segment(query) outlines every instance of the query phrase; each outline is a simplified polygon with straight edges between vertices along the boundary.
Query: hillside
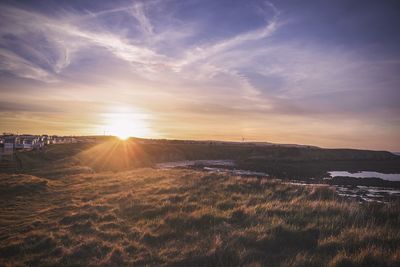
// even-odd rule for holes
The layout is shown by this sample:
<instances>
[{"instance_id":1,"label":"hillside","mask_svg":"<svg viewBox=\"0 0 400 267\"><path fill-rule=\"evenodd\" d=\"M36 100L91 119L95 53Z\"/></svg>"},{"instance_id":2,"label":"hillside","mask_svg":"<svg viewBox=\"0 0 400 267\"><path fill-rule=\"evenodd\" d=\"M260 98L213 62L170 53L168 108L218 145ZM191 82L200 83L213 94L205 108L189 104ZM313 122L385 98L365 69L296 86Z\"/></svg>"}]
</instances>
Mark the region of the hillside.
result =
<instances>
[{"instance_id":1,"label":"hillside","mask_svg":"<svg viewBox=\"0 0 400 267\"><path fill-rule=\"evenodd\" d=\"M279 169L275 174L282 175L281 169L289 170L294 169L291 175L301 174L301 165L311 163L310 169L322 173L326 169L344 166L346 168L370 168L382 171L400 171L400 157L388 152L347 149L325 149L312 147L262 146L249 143L238 143L240 144L203 142L185 143L181 141L162 141L158 143L144 144L134 139L126 141L120 141L116 139L105 139L95 143L86 143L53 145L46 147L44 151L35 151L18 153L23 169L31 169L53 164L53 162L60 161L81 165L85 165L97 170L125 170L140 167L148 167L160 162L205 159L235 159L241 168L265 171L266 166L269 170Z\"/></svg>"},{"instance_id":2,"label":"hillside","mask_svg":"<svg viewBox=\"0 0 400 267\"><path fill-rule=\"evenodd\" d=\"M73 167L44 172L38 171L34 174L0 174L0 266L7 266L122 266L126 265L171 266L372 266L400 266L400 203L385 204L359 203L342 199L328 186L302 186L285 184L281 181L210 174L189 170L168 170L140 169L122 172L93 172L86 168Z\"/></svg>"}]
</instances>

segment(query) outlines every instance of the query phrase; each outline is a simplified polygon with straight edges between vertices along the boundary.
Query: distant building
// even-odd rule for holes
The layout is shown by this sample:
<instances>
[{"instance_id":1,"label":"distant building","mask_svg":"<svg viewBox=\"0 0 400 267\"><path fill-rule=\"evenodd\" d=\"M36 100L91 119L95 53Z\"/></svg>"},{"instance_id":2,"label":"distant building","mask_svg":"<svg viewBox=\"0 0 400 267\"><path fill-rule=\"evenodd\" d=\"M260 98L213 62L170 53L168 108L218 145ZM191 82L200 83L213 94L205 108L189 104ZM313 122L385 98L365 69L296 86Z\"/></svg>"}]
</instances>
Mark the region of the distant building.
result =
<instances>
[{"instance_id":1,"label":"distant building","mask_svg":"<svg viewBox=\"0 0 400 267\"><path fill-rule=\"evenodd\" d=\"M3 138L4 142L3 155L8 155L13 154L15 147L16 149L16 144L19 140L18 136L14 135L10 136L6 136Z\"/></svg>"},{"instance_id":2,"label":"distant building","mask_svg":"<svg viewBox=\"0 0 400 267\"><path fill-rule=\"evenodd\" d=\"M11 133L3 133L3 135L0 135L0 161L7 159L5 158L13 159L15 151L39 150L43 148L47 145L54 144L62 144L77 143L78 139L74 137L66 137L43 135L34 135L26 134L18 135Z\"/></svg>"}]
</instances>

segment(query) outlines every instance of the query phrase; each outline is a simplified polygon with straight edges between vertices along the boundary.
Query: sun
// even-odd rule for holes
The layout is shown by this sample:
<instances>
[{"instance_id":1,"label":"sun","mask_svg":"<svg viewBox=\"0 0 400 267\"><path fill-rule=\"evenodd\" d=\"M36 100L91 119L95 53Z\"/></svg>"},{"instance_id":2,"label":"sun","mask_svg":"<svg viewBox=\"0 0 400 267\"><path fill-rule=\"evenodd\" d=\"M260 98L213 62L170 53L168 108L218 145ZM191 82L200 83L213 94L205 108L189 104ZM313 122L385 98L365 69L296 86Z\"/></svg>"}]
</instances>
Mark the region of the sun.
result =
<instances>
[{"instance_id":1,"label":"sun","mask_svg":"<svg viewBox=\"0 0 400 267\"><path fill-rule=\"evenodd\" d=\"M135 121L132 121L128 119L114 118L114 119L108 126L110 130L109 130L111 134L116 136L120 139L122 140L126 140L130 137L135 136L135 132L136 133L141 130L140 129Z\"/></svg>"},{"instance_id":2,"label":"sun","mask_svg":"<svg viewBox=\"0 0 400 267\"><path fill-rule=\"evenodd\" d=\"M122 140L126 140L132 137L148 137L151 133L147 124L142 114L132 113L130 112L126 113L122 113L108 113L104 114L105 118L105 123L104 127L106 132L111 135L115 136Z\"/></svg>"},{"instance_id":3,"label":"sun","mask_svg":"<svg viewBox=\"0 0 400 267\"><path fill-rule=\"evenodd\" d=\"M116 135L116 137L119 137L117 138L123 141L128 140L131 136L123 134L119 134L121 135Z\"/></svg>"}]
</instances>

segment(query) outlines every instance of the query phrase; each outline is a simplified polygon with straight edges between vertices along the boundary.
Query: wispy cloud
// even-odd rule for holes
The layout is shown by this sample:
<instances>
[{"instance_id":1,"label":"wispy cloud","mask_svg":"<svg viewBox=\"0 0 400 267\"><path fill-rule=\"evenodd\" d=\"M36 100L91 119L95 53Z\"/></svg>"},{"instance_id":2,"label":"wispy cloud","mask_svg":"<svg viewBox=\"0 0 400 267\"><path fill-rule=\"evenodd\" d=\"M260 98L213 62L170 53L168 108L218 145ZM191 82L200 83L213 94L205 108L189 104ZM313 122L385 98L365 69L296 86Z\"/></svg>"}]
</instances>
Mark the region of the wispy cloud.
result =
<instances>
[{"instance_id":1,"label":"wispy cloud","mask_svg":"<svg viewBox=\"0 0 400 267\"><path fill-rule=\"evenodd\" d=\"M204 47L197 47L193 50L186 52L186 56L177 66L184 66L200 60L210 58L208 57L214 56L228 50L247 42L253 41L268 37L274 33L277 29L277 25L276 18L273 18L271 22L267 23L263 28L235 36L232 38L213 44L208 45Z\"/></svg>"},{"instance_id":2,"label":"wispy cloud","mask_svg":"<svg viewBox=\"0 0 400 267\"><path fill-rule=\"evenodd\" d=\"M133 15L137 20L140 26L140 27L145 35L152 35L154 34L154 30L152 25L150 21L145 12L145 5L142 3L138 3L134 4L131 12Z\"/></svg>"},{"instance_id":3,"label":"wispy cloud","mask_svg":"<svg viewBox=\"0 0 400 267\"><path fill-rule=\"evenodd\" d=\"M13 47L4 47L0 52L5 61L2 65L3 70L10 71L19 76L48 81L52 81L48 78L53 74L50 72L58 73L70 64L73 53L82 48L94 46L103 47L120 59L128 61L137 64L142 64L146 69L166 61L166 57L160 55L148 48L135 45L129 40L120 35L105 31L91 31L81 27L85 25L74 24L82 20L60 19L46 17L42 15L11 7L6 7L1 10L7 14L0 18L6 22L5 27L1 28L0 33L3 46L7 44L7 38L18 38L18 43L25 46L17 53L12 51ZM32 43L30 38L32 35L37 36L41 36L51 46L51 50L40 50L36 48L44 43ZM134 5L131 10L139 21L141 26L146 27L150 25L143 25L148 22L138 6ZM46 69L42 66L38 65L38 61L46 61L50 53L55 53L56 60L50 65L51 69ZM29 61L23 57L30 58L34 52L35 61Z\"/></svg>"},{"instance_id":4,"label":"wispy cloud","mask_svg":"<svg viewBox=\"0 0 400 267\"><path fill-rule=\"evenodd\" d=\"M51 79L50 74L46 71L38 67L31 62L10 51L4 49L0 49L0 70L9 72L17 75L21 77L26 78L42 80L46 80L50 81Z\"/></svg>"},{"instance_id":5,"label":"wispy cloud","mask_svg":"<svg viewBox=\"0 0 400 267\"><path fill-rule=\"evenodd\" d=\"M69 14L63 18L53 18L11 7L6 7L2 9L7 15L1 17L12 27L2 27L1 34L3 39L9 35L15 35L22 39L19 41L29 43L28 37L24 40L24 34L41 34L56 50L58 60L52 65L54 72L58 73L70 63L74 52L83 47L98 46L105 48L119 58L136 64L140 64L145 69L151 70L155 67L163 66L173 68L178 71L183 67L222 53L239 45L248 42L261 39L273 34L277 27L276 17L275 16L263 27L259 29L234 36L234 37L191 50L182 52L183 57L173 58L158 53L149 47L142 46L134 44L135 40L129 39L118 33L114 33L106 31L85 29L85 21ZM140 38L155 38L154 29L146 13L147 3L135 3L130 6L103 11L95 13L89 13L89 18L95 18L99 16L117 12L126 12L131 15L136 19L144 37ZM164 29L164 32L157 33L158 38L158 42L162 42L159 37L169 38L174 37L173 31L169 29ZM35 67L37 73L46 72L50 75L47 71L39 66L32 66L31 68ZM31 78L43 79L46 75L30 75ZM12 66L20 64L16 59L17 55L15 55ZM44 58L49 51L42 51L41 57ZM28 53L32 51L21 51ZM15 69L8 69L9 71L16 70ZM20 74L17 70L15 74ZM30 63L34 65L35 61ZM83 16L88 19L87 15Z\"/></svg>"}]
</instances>

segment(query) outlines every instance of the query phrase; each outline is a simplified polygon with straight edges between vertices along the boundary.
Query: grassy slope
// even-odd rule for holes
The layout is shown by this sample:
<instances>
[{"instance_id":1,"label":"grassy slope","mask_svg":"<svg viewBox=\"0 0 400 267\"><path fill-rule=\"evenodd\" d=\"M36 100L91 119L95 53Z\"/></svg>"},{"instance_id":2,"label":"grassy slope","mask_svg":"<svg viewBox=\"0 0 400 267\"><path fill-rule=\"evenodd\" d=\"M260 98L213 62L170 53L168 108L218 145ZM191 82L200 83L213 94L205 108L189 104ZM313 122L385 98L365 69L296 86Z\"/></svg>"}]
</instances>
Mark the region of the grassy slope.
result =
<instances>
[{"instance_id":1,"label":"grassy slope","mask_svg":"<svg viewBox=\"0 0 400 267\"><path fill-rule=\"evenodd\" d=\"M264 171L280 177L285 176L311 176L316 177L320 174L324 174L326 170L334 169L339 170L376 170L393 172L400 171L400 158L388 152L370 151L343 149L326 149L270 146L264 147L249 145L221 145L199 144L183 144L171 142L156 144L143 145L132 141L122 142L112 139L96 144L89 144L81 143L75 144L53 145L49 146L42 152L31 151L18 153L23 169L40 168L53 164L56 160L73 159L74 164L89 166L97 171L112 170L120 171L140 167L148 167L159 162L202 159L236 159L240 168ZM304 164L308 164L306 169Z\"/></svg>"},{"instance_id":2,"label":"grassy slope","mask_svg":"<svg viewBox=\"0 0 400 267\"><path fill-rule=\"evenodd\" d=\"M97 266L145 265L188 266L308 266L400 266L400 206L397 202L389 205L360 204L339 199L329 187L304 187L273 181L215 175L187 170L168 170L138 169L133 171L92 173L84 168L76 168L72 171L48 173L44 179L39 171L35 177L27 174L9 175L1 174L0 182L0 265L43 265L66 266L70 265Z\"/></svg>"}]
</instances>

